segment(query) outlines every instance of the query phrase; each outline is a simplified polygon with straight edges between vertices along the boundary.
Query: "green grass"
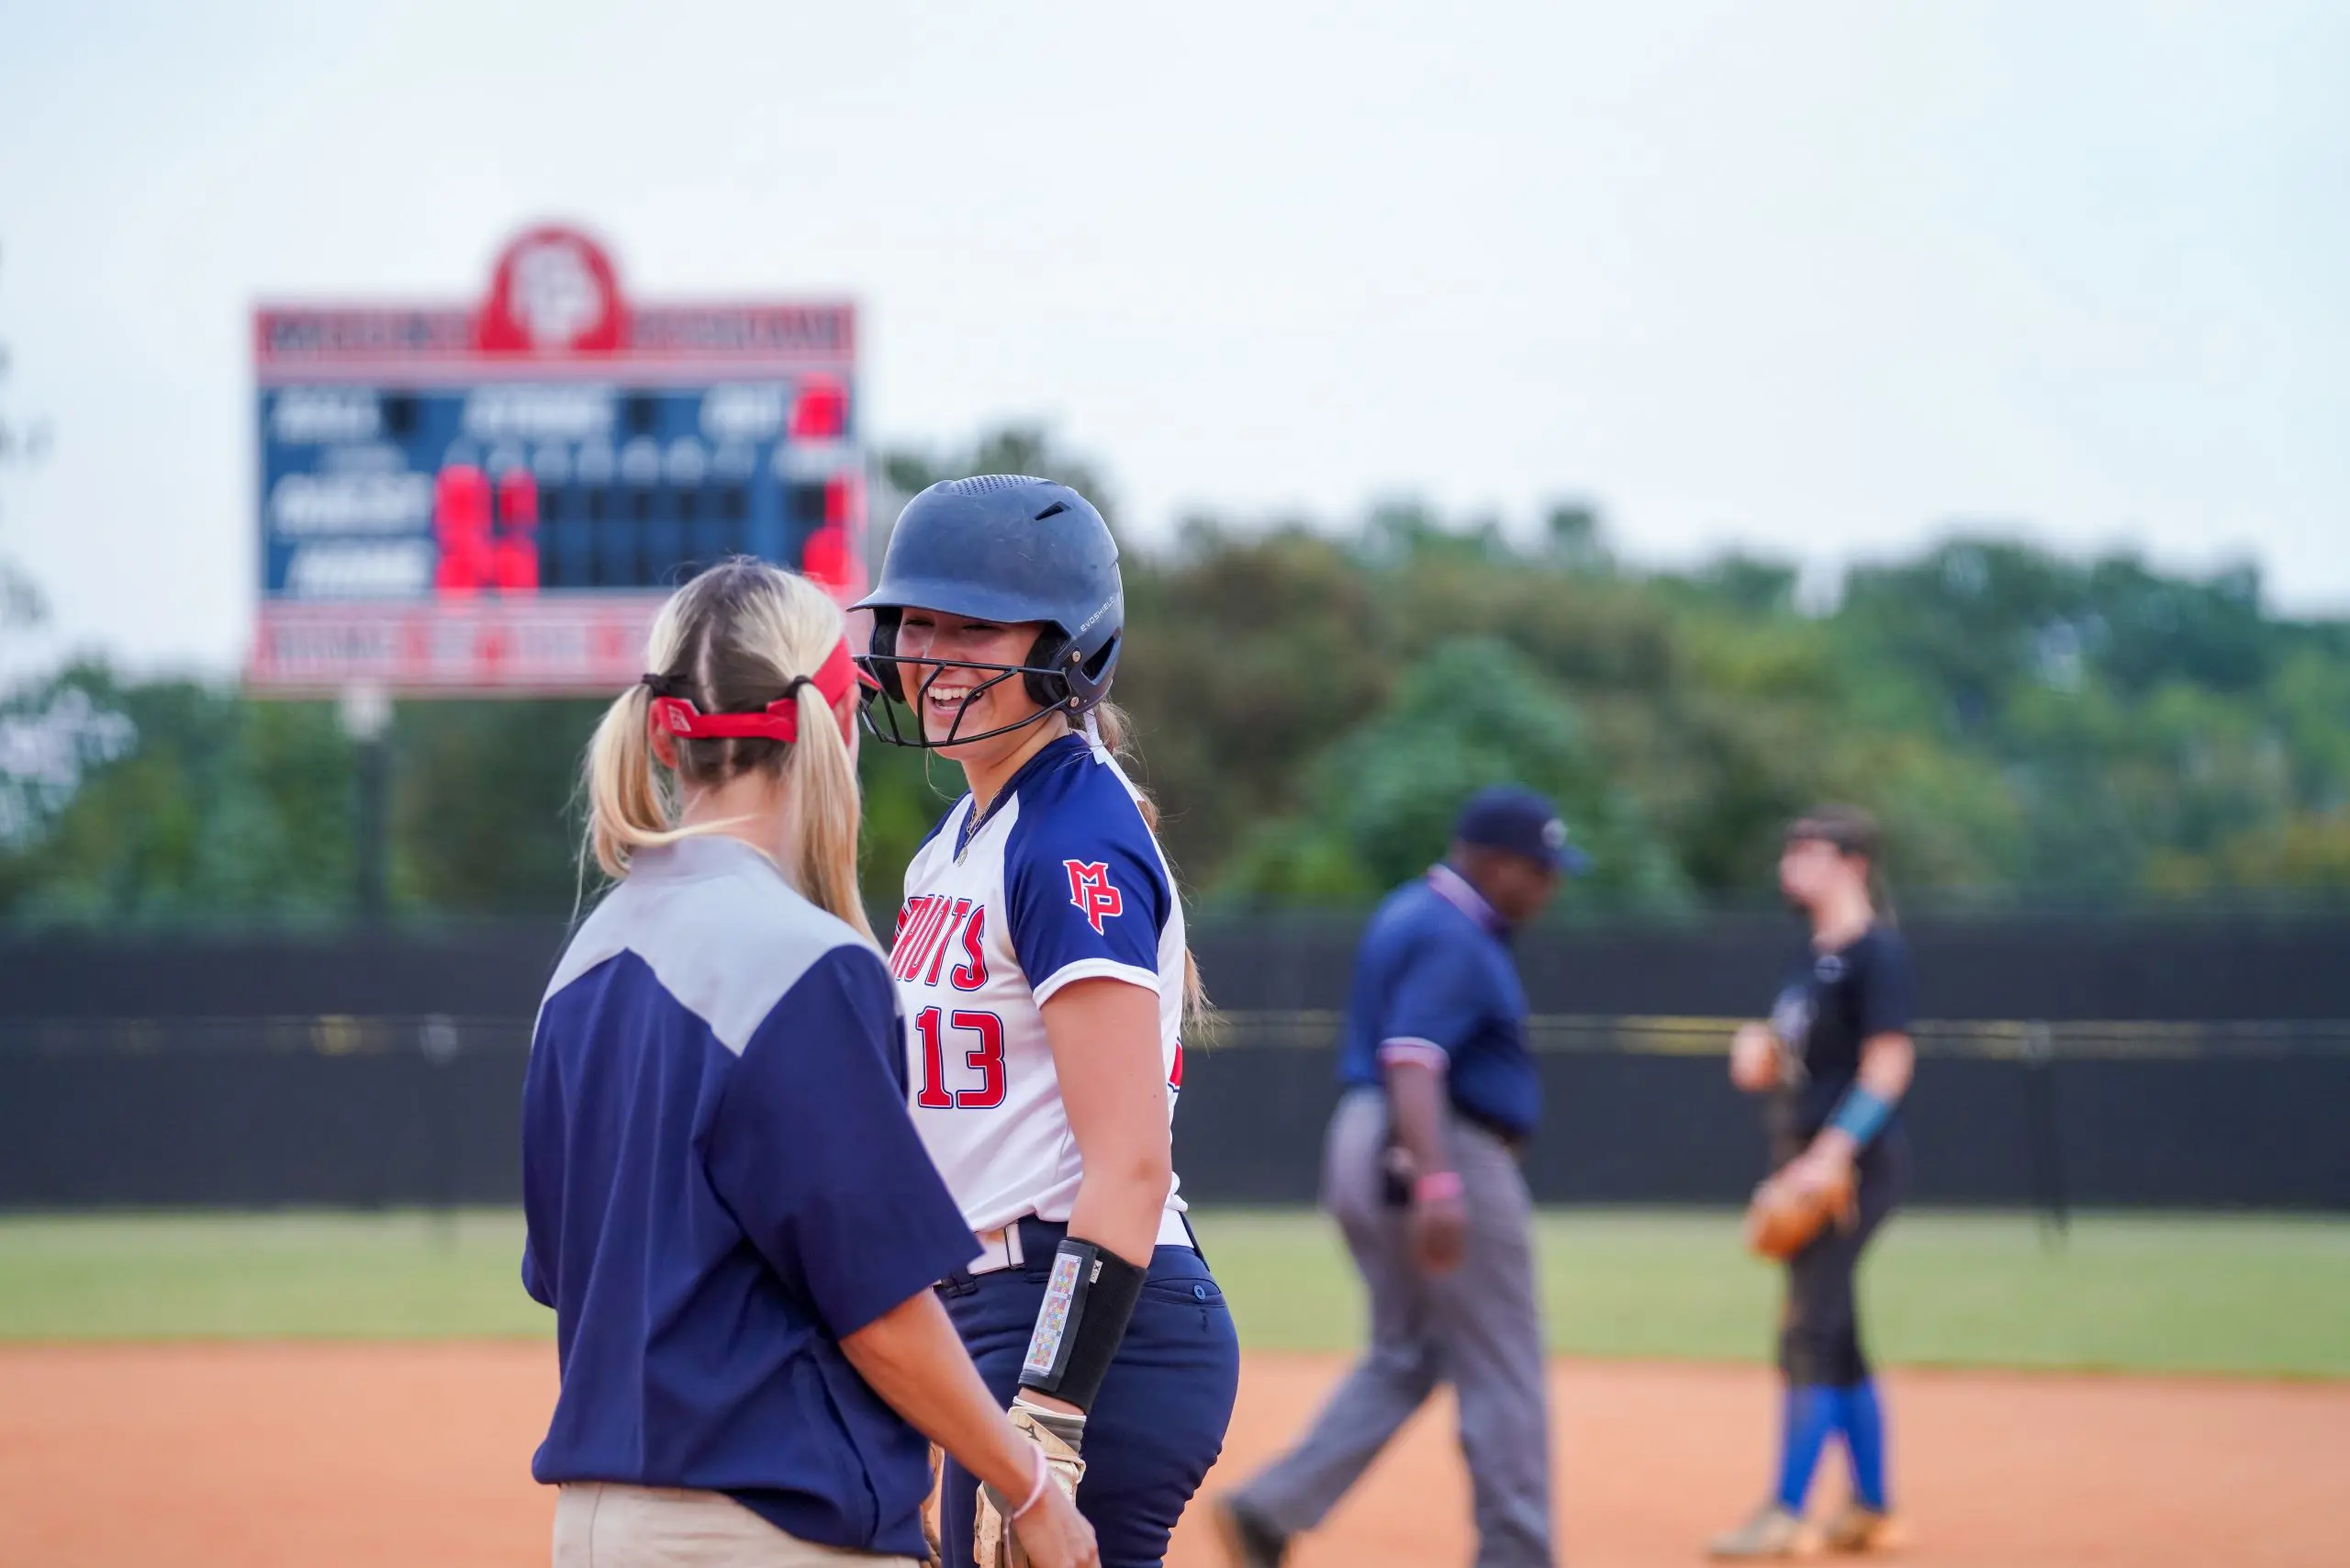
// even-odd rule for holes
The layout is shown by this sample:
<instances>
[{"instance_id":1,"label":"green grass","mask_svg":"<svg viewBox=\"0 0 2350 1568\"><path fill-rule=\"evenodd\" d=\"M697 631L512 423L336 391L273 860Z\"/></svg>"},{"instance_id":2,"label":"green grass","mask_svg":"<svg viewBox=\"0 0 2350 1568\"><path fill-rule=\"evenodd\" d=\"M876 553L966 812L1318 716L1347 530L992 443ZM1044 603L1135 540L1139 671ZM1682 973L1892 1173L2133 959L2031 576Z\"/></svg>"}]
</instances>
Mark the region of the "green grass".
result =
<instances>
[{"instance_id":1,"label":"green grass","mask_svg":"<svg viewBox=\"0 0 2350 1568\"><path fill-rule=\"evenodd\" d=\"M1863 1273L1873 1351L1888 1363L2350 1376L2350 1220L2088 1215L2062 1248L2050 1248L2027 1216L1908 1213L1891 1225ZM522 1295L516 1271L522 1228L512 1212L472 1211L445 1219L412 1214L0 1217L0 1339L323 1337L376 1338L548 1335L553 1317ZM1584 1211L1545 1214L1539 1243L1548 1322L1555 1349L1584 1355L1761 1361L1771 1353L1778 1275L1741 1254L1732 1215ZM1361 1295L1332 1228L1316 1216L1293 1212L1219 1211L1198 1215L1198 1226L1250 1348L1344 1350L1360 1342Z\"/></svg>"},{"instance_id":2,"label":"green grass","mask_svg":"<svg viewBox=\"0 0 2350 1568\"><path fill-rule=\"evenodd\" d=\"M524 1295L518 1274L523 1229L516 1211L467 1211L445 1217L407 1213L0 1217L0 1338L154 1338L196 1337L439 1338L552 1334L553 1315Z\"/></svg>"},{"instance_id":3,"label":"green grass","mask_svg":"<svg viewBox=\"0 0 2350 1568\"><path fill-rule=\"evenodd\" d=\"M2050 1247L2027 1215L1913 1212L1896 1218L1863 1265L1863 1308L1872 1353L1886 1363L2350 1376L2350 1221L2270 1217L2094 1215L2076 1220L2062 1247ZM1781 1274L1742 1252L1735 1215L1684 1212L1556 1211L1544 1215L1538 1244L1550 1341L1560 1351L1590 1356L1761 1360L1774 1353ZM1203 1216L1200 1229L1251 1347L1319 1349L1354 1344L1362 1331L1361 1294L1333 1230L1295 1215L1228 1213Z\"/></svg>"}]
</instances>

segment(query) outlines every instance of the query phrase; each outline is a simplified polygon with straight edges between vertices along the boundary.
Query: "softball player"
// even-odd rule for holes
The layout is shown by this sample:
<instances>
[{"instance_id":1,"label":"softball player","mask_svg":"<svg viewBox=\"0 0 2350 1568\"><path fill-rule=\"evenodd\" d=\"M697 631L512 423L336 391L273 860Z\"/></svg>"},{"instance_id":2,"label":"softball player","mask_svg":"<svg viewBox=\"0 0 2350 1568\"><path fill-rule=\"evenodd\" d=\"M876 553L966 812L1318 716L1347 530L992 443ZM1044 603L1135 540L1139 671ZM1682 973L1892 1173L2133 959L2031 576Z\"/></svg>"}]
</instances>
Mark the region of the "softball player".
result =
<instances>
[{"instance_id":1,"label":"softball player","mask_svg":"<svg viewBox=\"0 0 2350 1568\"><path fill-rule=\"evenodd\" d=\"M532 1474L559 1487L553 1551L557 1568L906 1562L926 1553L920 1512L931 1483L926 1433L1002 1492L1032 1562L1094 1563L1091 1529L1051 1484L1044 1450L1014 1429L963 1351L930 1286L968 1258L972 1237L907 1122L897 999L856 897L856 672L838 608L805 579L741 559L706 572L673 595L652 632L649 675L608 710L587 759L590 845L617 887L579 928L552 980L535 1028L524 1093L525 1289L556 1312L561 1391Z\"/></svg>"},{"instance_id":2,"label":"softball player","mask_svg":"<svg viewBox=\"0 0 2350 1568\"><path fill-rule=\"evenodd\" d=\"M1387 898L1362 937L1342 1040L1343 1096L1326 1134L1324 1190L1370 1295L1371 1345L1292 1450L1217 1503L1217 1519L1234 1568L1277 1568L1292 1537L1316 1526L1441 1382L1452 1384L1472 1484L1479 1563L1486 1568L1548 1568L1552 1559L1549 1429L1542 1333L1535 1286L1530 1199L1516 1157L1539 1119L1540 1085L1524 1037L1527 1002L1508 946L1513 928L1539 912L1565 873L1583 866L1550 802L1530 791L1505 785L1481 791L1462 809L1448 859Z\"/></svg>"},{"instance_id":3,"label":"softball player","mask_svg":"<svg viewBox=\"0 0 2350 1568\"><path fill-rule=\"evenodd\" d=\"M1029 476L985 476L934 485L909 503L889 542L876 591L870 665L890 702L867 702L876 736L932 750L961 765L968 787L909 866L890 966L907 1015L913 1122L979 1242L945 1277L940 1294L990 1387L1023 1427L1067 1447L1079 1506L1098 1529L1103 1562L1135 1568L1161 1562L1173 1526L1219 1451L1237 1384L1237 1340L1222 1296L1191 1235L1171 1163L1171 1113L1181 1077L1181 1027L1201 1006L1176 886L1153 835L1154 810L1117 763L1120 717L1104 704L1121 649L1124 601L1113 542L1096 509L1069 487ZM956 1462L945 1473L941 1532L948 1565L968 1564L998 1538L996 1487L982 1500L969 1470Z\"/></svg>"},{"instance_id":4,"label":"softball player","mask_svg":"<svg viewBox=\"0 0 2350 1568\"><path fill-rule=\"evenodd\" d=\"M1794 1556L1819 1544L1854 1552L1891 1546L1897 1536L1886 1482L1886 1438L1882 1404L1860 1340L1854 1282L1863 1249L1897 1204L1907 1183L1908 1152L1897 1113L1913 1071L1910 968L1906 946L1887 918L1876 873L1879 837L1872 819L1854 810L1829 807L1790 824L1778 868L1782 892L1810 924L1810 941L1792 967L1767 1024L1748 1023L1734 1038L1729 1070L1740 1089L1773 1096L1768 1118L1775 1164L1793 1182L1831 1193L1856 1183L1856 1203L1843 1221L1830 1224L1789 1260L1779 1358L1785 1386L1779 1473L1774 1493L1746 1523L1710 1543L1717 1558ZM1819 1455L1830 1436L1841 1436L1852 1468L1852 1501L1817 1537L1802 1518L1805 1499Z\"/></svg>"}]
</instances>

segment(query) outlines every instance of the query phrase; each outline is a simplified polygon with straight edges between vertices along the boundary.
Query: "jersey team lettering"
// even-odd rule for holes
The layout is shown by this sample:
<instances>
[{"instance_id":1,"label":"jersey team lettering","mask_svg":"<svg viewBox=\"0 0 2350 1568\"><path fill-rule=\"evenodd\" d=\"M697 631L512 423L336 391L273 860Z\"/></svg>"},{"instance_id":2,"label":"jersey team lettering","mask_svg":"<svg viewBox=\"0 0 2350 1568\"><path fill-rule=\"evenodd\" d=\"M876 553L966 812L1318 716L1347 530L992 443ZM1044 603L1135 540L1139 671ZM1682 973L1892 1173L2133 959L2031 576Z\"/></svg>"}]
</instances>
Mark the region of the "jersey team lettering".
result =
<instances>
[{"instance_id":1,"label":"jersey team lettering","mask_svg":"<svg viewBox=\"0 0 2350 1568\"><path fill-rule=\"evenodd\" d=\"M984 943L986 907L969 899L920 894L908 900L901 912L890 959L890 973L901 981L937 985L943 972L954 990L979 991L989 979ZM963 958L951 970L945 970L946 957L959 940Z\"/></svg>"},{"instance_id":2,"label":"jersey team lettering","mask_svg":"<svg viewBox=\"0 0 2350 1568\"><path fill-rule=\"evenodd\" d=\"M1087 862L1072 858L1063 861L1069 879L1071 903L1081 913L1096 934L1103 933L1103 920L1123 914L1123 896L1119 889L1110 881L1107 862Z\"/></svg>"}]
</instances>

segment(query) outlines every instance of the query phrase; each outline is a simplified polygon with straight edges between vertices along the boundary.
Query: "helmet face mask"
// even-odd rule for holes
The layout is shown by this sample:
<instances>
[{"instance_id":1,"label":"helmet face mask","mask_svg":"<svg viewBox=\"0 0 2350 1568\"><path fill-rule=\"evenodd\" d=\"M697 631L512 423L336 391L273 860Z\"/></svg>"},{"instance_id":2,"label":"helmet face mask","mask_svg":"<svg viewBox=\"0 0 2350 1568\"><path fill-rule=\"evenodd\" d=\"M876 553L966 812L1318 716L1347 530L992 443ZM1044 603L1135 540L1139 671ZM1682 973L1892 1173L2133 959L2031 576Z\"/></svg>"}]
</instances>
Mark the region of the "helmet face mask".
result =
<instances>
[{"instance_id":1,"label":"helmet face mask","mask_svg":"<svg viewBox=\"0 0 2350 1568\"><path fill-rule=\"evenodd\" d=\"M1122 644L1124 599L1115 544L1098 511L1079 492L1046 479L991 475L934 484L909 502L891 535L876 588L857 606L876 612L869 653L861 660L881 689L865 693L864 722L876 740L922 750L957 746L1025 728L1056 712L1074 720L1106 697ZM1035 623L1042 628L1024 660L1017 664L905 656L897 648L903 615L913 609L1005 624ZM927 735L921 711L930 684L948 668L982 675L946 737L934 741ZM963 734L970 701L1016 675L1038 711L1007 724ZM934 666L910 701L901 669L909 664Z\"/></svg>"},{"instance_id":2,"label":"helmet face mask","mask_svg":"<svg viewBox=\"0 0 2350 1568\"><path fill-rule=\"evenodd\" d=\"M900 655L895 652L896 617L877 615L872 651L857 661L875 677L875 687L861 688L861 718L867 732L884 743L914 749L937 750L990 739L1033 726L1058 711L1074 715L1087 708L1071 695L1064 669L1053 667L1039 658L1055 644L1067 644L1057 629L1046 628L1027 662L1015 665ZM1007 723L966 734L961 731L973 703L1014 677L1022 678L1026 694L1038 705L1035 712ZM973 672L986 677L966 696L946 735L930 739L921 714L931 686L949 670ZM928 668L920 689L908 697L903 670L908 666Z\"/></svg>"}]
</instances>

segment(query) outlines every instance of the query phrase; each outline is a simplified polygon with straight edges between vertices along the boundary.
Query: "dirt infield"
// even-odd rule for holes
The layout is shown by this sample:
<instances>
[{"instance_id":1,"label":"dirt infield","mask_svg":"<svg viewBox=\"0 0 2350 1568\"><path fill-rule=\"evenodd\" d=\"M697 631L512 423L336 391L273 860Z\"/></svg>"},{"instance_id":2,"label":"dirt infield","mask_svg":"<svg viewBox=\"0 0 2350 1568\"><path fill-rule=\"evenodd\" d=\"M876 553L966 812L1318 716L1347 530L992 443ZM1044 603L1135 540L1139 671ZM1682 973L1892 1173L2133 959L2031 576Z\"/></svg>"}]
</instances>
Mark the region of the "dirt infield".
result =
<instances>
[{"instance_id":1,"label":"dirt infield","mask_svg":"<svg viewBox=\"0 0 2350 1568\"><path fill-rule=\"evenodd\" d=\"M263 1345L0 1349L0 1563L66 1568L166 1563L186 1568L480 1568L545 1562L552 1496L526 1475L554 1389L552 1349L532 1345ZM1906 1561L1947 1565L2338 1565L2350 1561L2350 1495L2340 1484L2350 1446L2350 1385L1916 1373L1891 1379L1898 1479L1921 1539ZM1765 1463L1772 1385L1761 1370L1564 1362L1554 1371L1565 1560L1582 1568L1691 1564L1696 1540L1753 1501ZM1392 1568L1469 1562L1465 1482L1449 1444L1449 1413L1432 1408L1405 1436L1344 1509L1293 1558L1304 1568ZM1330 1357L1251 1356L1225 1465L1243 1470L1287 1440L1339 1368ZM1187 1526L1169 1561L1178 1568L1207 1568L1218 1559L1203 1534Z\"/></svg>"}]
</instances>

